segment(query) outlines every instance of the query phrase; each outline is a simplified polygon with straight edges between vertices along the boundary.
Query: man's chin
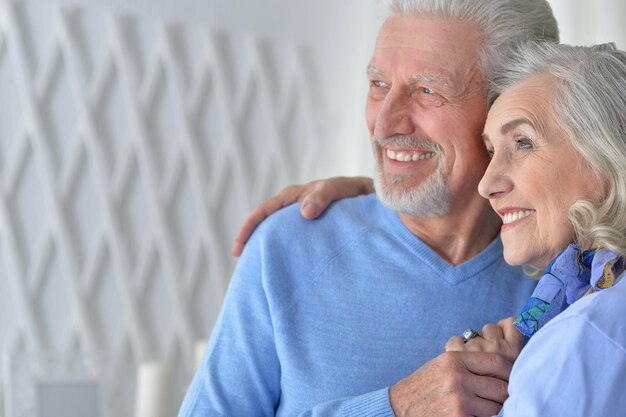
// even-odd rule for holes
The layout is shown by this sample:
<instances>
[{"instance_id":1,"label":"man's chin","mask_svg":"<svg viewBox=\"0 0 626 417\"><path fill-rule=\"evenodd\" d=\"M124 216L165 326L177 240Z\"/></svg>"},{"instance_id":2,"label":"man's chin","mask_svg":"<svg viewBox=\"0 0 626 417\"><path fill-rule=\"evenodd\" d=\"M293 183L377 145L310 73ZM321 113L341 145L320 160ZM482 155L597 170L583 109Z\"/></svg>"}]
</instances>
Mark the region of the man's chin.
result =
<instances>
[{"instance_id":1,"label":"man's chin","mask_svg":"<svg viewBox=\"0 0 626 417\"><path fill-rule=\"evenodd\" d=\"M408 176L387 173L378 171L374 176L375 187L377 192L395 200L396 199L416 191L419 187L420 183L415 181L415 179Z\"/></svg>"},{"instance_id":2,"label":"man's chin","mask_svg":"<svg viewBox=\"0 0 626 417\"><path fill-rule=\"evenodd\" d=\"M386 173L380 174L379 181L382 185L386 187L391 189L392 191L397 190L397 192L406 192L418 188L420 184L424 182L428 178L415 178L415 175L406 175L384 172Z\"/></svg>"},{"instance_id":3,"label":"man's chin","mask_svg":"<svg viewBox=\"0 0 626 417\"><path fill-rule=\"evenodd\" d=\"M420 181L416 182L414 178L401 177L400 180L390 178L388 174L380 175L377 171L374 178L374 183L377 195L382 204L388 208L397 212L416 217L437 217L445 214L449 212L451 201L449 190L443 181Z\"/></svg>"}]
</instances>

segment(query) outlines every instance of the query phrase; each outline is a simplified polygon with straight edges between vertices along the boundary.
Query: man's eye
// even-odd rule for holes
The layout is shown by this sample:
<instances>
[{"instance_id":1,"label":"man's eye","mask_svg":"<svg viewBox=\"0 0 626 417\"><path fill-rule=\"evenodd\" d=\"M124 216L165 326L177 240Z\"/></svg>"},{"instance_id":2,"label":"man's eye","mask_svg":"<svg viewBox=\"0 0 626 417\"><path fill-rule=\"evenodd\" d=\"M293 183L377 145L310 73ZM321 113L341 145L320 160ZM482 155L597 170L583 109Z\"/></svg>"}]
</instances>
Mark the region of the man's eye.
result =
<instances>
[{"instance_id":1,"label":"man's eye","mask_svg":"<svg viewBox=\"0 0 626 417\"><path fill-rule=\"evenodd\" d=\"M430 87L419 86L414 90L413 95L419 102L428 107L433 108L440 107L446 103L446 99L434 89Z\"/></svg>"},{"instance_id":2,"label":"man's eye","mask_svg":"<svg viewBox=\"0 0 626 417\"><path fill-rule=\"evenodd\" d=\"M489 159L493 159L493 158L495 154L495 152L493 150L487 149L487 154L489 158Z\"/></svg>"},{"instance_id":3,"label":"man's eye","mask_svg":"<svg viewBox=\"0 0 626 417\"><path fill-rule=\"evenodd\" d=\"M375 81L372 81L372 85L375 87L383 88L387 86L385 82L377 80L373 80Z\"/></svg>"}]
</instances>

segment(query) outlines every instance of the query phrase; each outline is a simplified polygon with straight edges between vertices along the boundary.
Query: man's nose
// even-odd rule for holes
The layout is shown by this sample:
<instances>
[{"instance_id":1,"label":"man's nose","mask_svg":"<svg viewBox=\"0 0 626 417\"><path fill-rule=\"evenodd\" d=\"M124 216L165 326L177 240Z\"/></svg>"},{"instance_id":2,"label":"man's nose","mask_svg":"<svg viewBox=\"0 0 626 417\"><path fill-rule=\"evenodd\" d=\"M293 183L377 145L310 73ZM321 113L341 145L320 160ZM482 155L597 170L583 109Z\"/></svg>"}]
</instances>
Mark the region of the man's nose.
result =
<instances>
[{"instance_id":1,"label":"man's nose","mask_svg":"<svg viewBox=\"0 0 626 417\"><path fill-rule=\"evenodd\" d=\"M413 119L415 108L414 104L407 92L400 88L396 89L392 89L387 95L376 117L376 123L374 129L374 136L381 138L385 138L400 135L410 135L414 133L415 129Z\"/></svg>"}]
</instances>

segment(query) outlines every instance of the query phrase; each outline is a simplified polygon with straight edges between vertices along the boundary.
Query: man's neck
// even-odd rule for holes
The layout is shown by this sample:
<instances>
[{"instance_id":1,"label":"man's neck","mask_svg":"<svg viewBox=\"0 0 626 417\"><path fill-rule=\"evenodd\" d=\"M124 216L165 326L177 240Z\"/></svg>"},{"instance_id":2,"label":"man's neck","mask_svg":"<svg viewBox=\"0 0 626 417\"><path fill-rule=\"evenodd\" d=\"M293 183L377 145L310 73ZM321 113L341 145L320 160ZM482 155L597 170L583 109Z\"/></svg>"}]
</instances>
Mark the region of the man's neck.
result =
<instances>
[{"instance_id":1,"label":"man's neck","mask_svg":"<svg viewBox=\"0 0 626 417\"><path fill-rule=\"evenodd\" d=\"M486 200L474 202L473 207L467 207L463 209L454 209L446 215L437 217L413 217L399 213L399 217L408 229L444 259L454 265L458 265L474 257L483 251L499 234L501 225L500 219L493 211Z\"/></svg>"}]
</instances>

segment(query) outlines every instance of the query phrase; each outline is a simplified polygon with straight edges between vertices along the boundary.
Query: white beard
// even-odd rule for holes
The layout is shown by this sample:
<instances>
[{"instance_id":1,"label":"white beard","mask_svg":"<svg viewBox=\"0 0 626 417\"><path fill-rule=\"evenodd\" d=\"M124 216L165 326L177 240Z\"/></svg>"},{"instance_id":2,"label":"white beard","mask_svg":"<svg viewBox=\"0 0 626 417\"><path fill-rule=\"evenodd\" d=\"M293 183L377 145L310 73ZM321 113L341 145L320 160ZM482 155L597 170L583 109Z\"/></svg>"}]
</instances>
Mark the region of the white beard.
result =
<instances>
[{"instance_id":1,"label":"white beard","mask_svg":"<svg viewBox=\"0 0 626 417\"><path fill-rule=\"evenodd\" d=\"M387 139L374 139L374 146L388 145L394 143L400 146L424 149L434 152L439 161L436 170L424 182L409 189L401 186L404 181L413 179L398 175L382 173L382 162L378 159L374 174L374 184L378 198L387 207L397 212L416 217L435 217L444 215L448 213L452 202L452 198L448 186L444 163L443 153L440 147L430 142L408 137L398 137ZM396 189L395 184L401 185L400 189Z\"/></svg>"}]
</instances>

